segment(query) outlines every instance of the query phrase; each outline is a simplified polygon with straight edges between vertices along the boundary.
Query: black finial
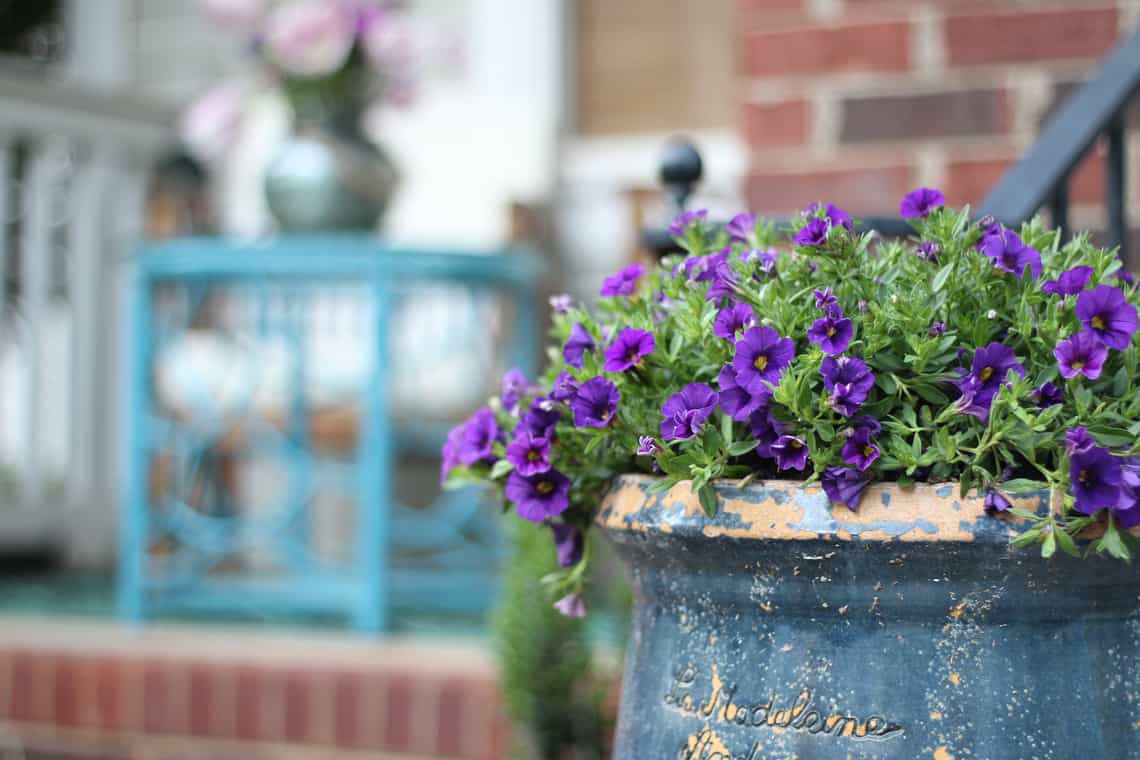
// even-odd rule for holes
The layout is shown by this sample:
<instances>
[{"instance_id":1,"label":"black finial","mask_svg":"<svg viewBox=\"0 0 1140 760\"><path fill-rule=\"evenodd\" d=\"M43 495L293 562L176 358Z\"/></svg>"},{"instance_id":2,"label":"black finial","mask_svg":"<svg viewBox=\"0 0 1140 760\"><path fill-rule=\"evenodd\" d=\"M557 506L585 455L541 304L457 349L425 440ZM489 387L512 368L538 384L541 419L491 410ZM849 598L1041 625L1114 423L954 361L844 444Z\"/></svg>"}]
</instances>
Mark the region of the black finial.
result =
<instances>
[{"instance_id":1,"label":"black finial","mask_svg":"<svg viewBox=\"0 0 1140 760\"><path fill-rule=\"evenodd\" d=\"M695 147L688 141L678 138L667 143L662 154L659 175L666 191L673 200L676 214L683 211L690 195L702 176L703 168L701 156Z\"/></svg>"}]
</instances>

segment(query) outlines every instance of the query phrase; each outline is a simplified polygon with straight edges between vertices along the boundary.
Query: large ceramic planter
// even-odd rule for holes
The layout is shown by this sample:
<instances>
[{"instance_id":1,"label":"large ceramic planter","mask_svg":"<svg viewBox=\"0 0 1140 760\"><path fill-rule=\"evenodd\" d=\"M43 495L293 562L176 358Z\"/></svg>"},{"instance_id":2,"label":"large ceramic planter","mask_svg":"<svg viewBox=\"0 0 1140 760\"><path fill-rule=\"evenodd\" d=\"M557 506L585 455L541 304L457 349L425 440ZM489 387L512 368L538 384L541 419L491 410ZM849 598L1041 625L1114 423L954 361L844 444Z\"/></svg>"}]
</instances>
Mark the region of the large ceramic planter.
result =
<instances>
[{"instance_id":1,"label":"large ceramic planter","mask_svg":"<svg viewBox=\"0 0 1140 760\"><path fill-rule=\"evenodd\" d=\"M1011 522L986 516L979 498L960 499L953 486L870 487L857 513L832 508L819 488L785 482L717 489L721 511L710 520L684 483L666 494L646 495L649 477L619 477L602 504L598 521L629 567L636 598L614 758L702 758L706 760L894 758L1060 760L1140 757L1140 573L1126 564L1098 558L1042 560L1034 550L1010 550ZM1018 499L1021 508L1045 510L1047 497Z\"/></svg>"}]
</instances>

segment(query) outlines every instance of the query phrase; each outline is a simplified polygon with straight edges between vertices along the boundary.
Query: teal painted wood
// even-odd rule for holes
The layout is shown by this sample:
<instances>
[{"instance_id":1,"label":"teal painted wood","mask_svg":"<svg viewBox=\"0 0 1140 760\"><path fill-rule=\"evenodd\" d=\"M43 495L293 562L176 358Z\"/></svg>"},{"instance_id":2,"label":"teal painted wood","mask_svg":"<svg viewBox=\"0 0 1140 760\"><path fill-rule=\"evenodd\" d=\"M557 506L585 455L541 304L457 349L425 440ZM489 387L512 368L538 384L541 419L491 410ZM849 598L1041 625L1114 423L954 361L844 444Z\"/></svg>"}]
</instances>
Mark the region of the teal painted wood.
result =
<instances>
[{"instance_id":1,"label":"teal painted wood","mask_svg":"<svg viewBox=\"0 0 1140 760\"><path fill-rule=\"evenodd\" d=\"M394 497L395 458L402 453L436 455L450 423L402 416L392 407L393 379L404 360L392 346L393 320L426 289L459 287L472 298L486 291L510 306L504 364L534 375L537 341L536 284L542 265L523 247L492 252L393 247L366 235L289 236L254 243L202 237L143 246L134 255L125 411L128 435L118 588L120 615L137 622L157 612L188 611L210 614L342 614L360 631L379 632L391 626L391 607L477 611L489 604L494 591L494 570L500 546L477 491L444 492L428 509L407 509ZM219 400L198 377L186 392L189 413L175 414L160 399L156 366L163 351L200 331L201 321L219 298L251 313L249 330L260 340L278 339L290 358L278 427L264 419L253 390ZM316 404L307 397L307 373L322 362L307 343L305 316L311 298L348 286L366 294L365 366L371 368L357 392L357 437L354 451L331 455L318 450L309 423ZM254 514L247 514L226 485L227 458L238 456L226 441L236 422L242 427L241 455L263 457L281 468L281 496ZM332 563L314 553L313 499L327 493L350 494L355 505L354 542L348 564ZM271 577L214 571L248 551L272 556L278 574ZM156 495L151 476L161 456L165 464L164 489ZM154 546L174 547L156 555Z\"/></svg>"}]
</instances>

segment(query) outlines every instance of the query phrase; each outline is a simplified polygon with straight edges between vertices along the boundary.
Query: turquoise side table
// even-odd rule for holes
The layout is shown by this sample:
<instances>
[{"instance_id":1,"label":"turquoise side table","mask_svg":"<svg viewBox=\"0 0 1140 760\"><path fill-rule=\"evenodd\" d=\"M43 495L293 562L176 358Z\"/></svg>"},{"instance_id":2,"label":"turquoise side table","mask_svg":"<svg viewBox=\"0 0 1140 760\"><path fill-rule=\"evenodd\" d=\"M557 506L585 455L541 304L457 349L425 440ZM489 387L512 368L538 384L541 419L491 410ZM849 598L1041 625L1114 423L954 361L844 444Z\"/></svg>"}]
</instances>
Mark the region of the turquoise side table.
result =
<instances>
[{"instance_id":1,"label":"turquoise side table","mask_svg":"<svg viewBox=\"0 0 1140 760\"><path fill-rule=\"evenodd\" d=\"M393 605L444 610L485 608L494 592L494 569L500 545L478 491L444 492L429 505L413 509L396 499L395 472L400 456L434 457L456 415L486 400L506 367L517 366L532 377L537 343L536 285L541 266L528 250L468 251L392 247L371 236L340 235L245 242L208 237L144 245L134 257L128 347L126 487L122 518L118 587L121 617L135 621L164 610L250 614L344 614L358 631L379 632L388 626ZM314 513L329 498L351 502L353 544L337 562L313 550ZM349 323L353 341L321 339L321 323ZM510 347L497 366L488 366L480 337ZM449 397L450 414L436 414L441 388L459 389L460 398ZM261 494L255 509L244 492Z\"/></svg>"}]
</instances>

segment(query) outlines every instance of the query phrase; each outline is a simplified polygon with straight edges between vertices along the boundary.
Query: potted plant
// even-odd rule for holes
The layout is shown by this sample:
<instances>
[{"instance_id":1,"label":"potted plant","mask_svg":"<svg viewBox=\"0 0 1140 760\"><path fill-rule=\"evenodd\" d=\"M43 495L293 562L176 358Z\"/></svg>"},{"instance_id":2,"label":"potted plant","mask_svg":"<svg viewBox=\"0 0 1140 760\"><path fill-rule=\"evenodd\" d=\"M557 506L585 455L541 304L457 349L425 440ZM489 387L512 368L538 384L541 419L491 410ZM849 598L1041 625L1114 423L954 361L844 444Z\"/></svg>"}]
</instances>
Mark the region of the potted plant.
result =
<instances>
[{"instance_id":1,"label":"potted plant","mask_svg":"<svg viewBox=\"0 0 1140 760\"><path fill-rule=\"evenodd\" d=\"M188 107L181 132L194 153L211 161L223 155L235 139L249 95L266 90L278 90L288 104L293 128L270 159L264 177L265 200L282 230L301 232L371 229L386 209L397 182L397 172L388 154L364 135L361 121L369 107L384 102L405 105L411 98L413 79L414 41L399 5L391 0L200 0L205 11L222 26L239 30L258 66L253 80L225 82Z\"/></svg>"},{"instance_id":2,"label":"potted plant","mask_svg":"<svg viewBox=\"0 0 1140 760\"><path fill-rule=\"evenodd\" d=\"M833 205L813 205L783 233L745 213L720 228L698 210L678 217L670 230L686 253L649 272L636 264L605 280L595 312L556 298L550 367L537 385L508 372L501 395L452 432L443 450L445 477L491 483L517 518L548 523L562 571L546 580L565 615L584 615L592 525L614 542L629 569L636 598L614 756L621 758L1000 758L1139 757L1140 701L1131 688L1140 676L1140 578L1128 562L1138 543L1130 531L1140 522L1140 397L1136 385L1137 292L1114 253L1032 221L1015 230L944 207L941 192L920 188L901 203L916 233L908 240L880 240Z\"/></svg>"}]
</instances>

